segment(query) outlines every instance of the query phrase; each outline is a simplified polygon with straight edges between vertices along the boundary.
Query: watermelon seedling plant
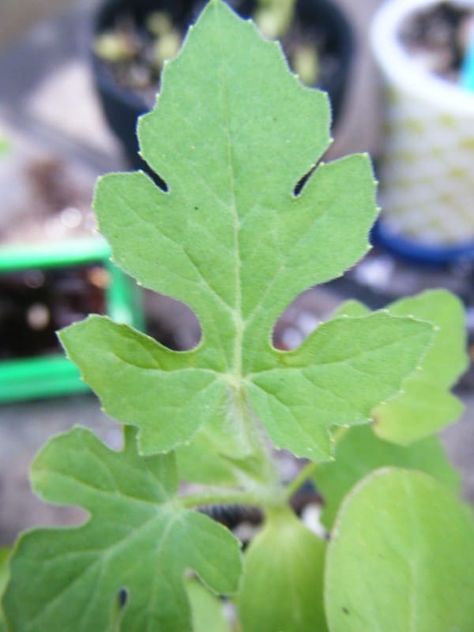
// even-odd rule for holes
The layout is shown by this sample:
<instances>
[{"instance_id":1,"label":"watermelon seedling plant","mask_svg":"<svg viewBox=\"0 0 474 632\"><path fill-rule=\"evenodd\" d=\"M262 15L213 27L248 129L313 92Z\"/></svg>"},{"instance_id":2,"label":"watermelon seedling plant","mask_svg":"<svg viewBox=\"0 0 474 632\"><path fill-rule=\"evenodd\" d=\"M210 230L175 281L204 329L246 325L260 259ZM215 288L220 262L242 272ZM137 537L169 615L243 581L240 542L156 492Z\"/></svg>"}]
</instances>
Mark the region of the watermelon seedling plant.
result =
<instances>
[{"instance_id":1,"label":"watermelon seedling plant","mask_svg":"<svg viewBox=\"0 0 474 632\"><path fill-rule=\"evenodd\" d=\"M31 477L35 492L47 502L83 507L90 517L76 528L36 529L20 537L10 558L9 579L3 598L4 629L13 632L231 632L472 632L474 624L474 525L471 510L457 498L459 478L448 462L436 433L459 416L462 406L449 390L466 365L462 308L457 299L441 289L404 299L374 313L350 300L293 351L279 351L271 345L272 330L279 315L302 290L338 277L368 251L368 233L377 215L374 175L367 155L355 155L326 164L320 160L329 145L330 114L326 94L304 87L288 68L278 45L261 39L252 23L238 18L221 0L210 0L176 59L166 66L155 110L141 118L138 130L142 156L168 185L163 191L143 172L106 175L99 181L94 202L101 230L112 247L114 260L142 285L186 303L199 318L203 336L197 348L180 352L170 350L144 334L102 316L92 316L60 332L66 351L100 399L105 411L124 425L124 449L110 450L90 431L80 426L50 440L34 460ZM208 505L257 506L264 514L263 527L243 553L235 535L200 510ZM323 521L329 536L323 539L311 532L289 508L293 493L310 478L324 497ZM294 480L282 483L273 450L288 450L301 460L301 470ZM233 618L224 616L228 603L235 604ZM311 171L296 195L295 185Z\"/></svg>"}]
</instances>

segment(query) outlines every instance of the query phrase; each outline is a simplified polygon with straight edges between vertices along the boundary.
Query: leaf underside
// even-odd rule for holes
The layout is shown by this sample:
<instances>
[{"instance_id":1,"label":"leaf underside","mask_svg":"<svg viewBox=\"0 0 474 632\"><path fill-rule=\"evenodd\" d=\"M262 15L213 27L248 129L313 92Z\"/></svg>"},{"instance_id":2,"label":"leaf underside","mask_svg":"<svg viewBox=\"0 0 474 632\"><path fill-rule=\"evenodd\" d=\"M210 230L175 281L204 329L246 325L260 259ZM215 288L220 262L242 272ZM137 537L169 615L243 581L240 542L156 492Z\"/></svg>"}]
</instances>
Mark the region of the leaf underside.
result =
<instances>
[{"instance_id":1,"label":"leaf underside","mask_svg":"<svg viewBox=\"0 0 474 632\"><path fill-rule=\"evenodd\" d=\"M113 174L99 180L94 203L101 230L111 244L115 261L145 286L189 304L199 318L204 335L200 345L189 352L172 352L146 336L102 317L93 317L63 331L60 339L110 415L139 429L139 448L142 454L165 452L190 443L200 430L212 428L213 450L224 456L245 459L252 455L255 425L263 427L276 446L319 461L331 458L330 426L367 423L375 406L396 394L404 377L414 370L432 335L428 325L382 314L335 321L319 328L300 349L286 354L272 348L270 337L276 319L296 295L308 287L338 277L368 250L367 234L376 216L373 174L367 155L356 155L316 168L298 196L292 193L296 184L318 161L329 144L329 109L326 94L303 87L287 66L278 44L262 40L252 23L238 19L222 1L212 0L187 38L181 54L165 68L156 109L140 120L139 137L142 157L167 183L168 191L161 190L143 173Z\"/></svg>"},{"instance_id":2,"label":"leaf underside","mask_svg":"<svg viewBox=\"0 0 474 632\"><path fill-rule=\"evenodd\" d=\"M429 437L407 446L401 446L387 442L377 437L370 426L348 429L337 442L334 462L321 464L313 477L317 488L324 498L324 506L321 519L326 528L331 529L339 507L344 498L356 484L372 471L384 467L393 466L424 471L445 485L455 493L460 492L460 475L449 462L440 441L437 437Z\"/></svg>"},{"instance_id":3,"label":"leaf underside","mask_svg":"<svg viewBox=\"0 0 474 632\"><path fill-rule=\"evenodd\" d=\"M366 478L346 499L340 509L331 541L328 547L325 582L325 600L330 632L465 632L472 632L474 619L474 521L471 508L461 503L447 488L424 473L387 468L375 472Z\"/></svg>"},{"instance_id":4,"label":"leaf underside","mask_svg":"<svg viewBox=\"0 0 474 632\"><path fill-rule=\"evenodd\" d=\"M5 595L5 611L11 632L56 632L67 630L86 632L165 630L169 632L192 632L190 609L184 585L184 572L191 568L214 592L227 594L236 590L240 569L239 543L229 531L203 514L181 508L174 500L177 484L177 474L173 456L140 457L136 451L135 434L128 430L125 450L120 453L109 450L88 429L77 428L52 440L38 455L31 470L34 490L46 500L63 505L78 504L90 513L91 519L82 526L71 529L40 529L23 535L17 545L11 568L12 578ZM119 594L126 590L126 607L119 608Z\"/></svg>"},{"instance_id":5,"label":"leaf underside","mask_svg":"<svg viewBox=\"0 0 474 632\"><path fill-rule=\"evenodd\" d=\"M244 632L325 632L326 628L323 601L323 575L326 544L312 533L288 510L269 517L264 529L255 537L245 554L242 576L237 601L240 619Z\"/></svg>"}]
</instances>

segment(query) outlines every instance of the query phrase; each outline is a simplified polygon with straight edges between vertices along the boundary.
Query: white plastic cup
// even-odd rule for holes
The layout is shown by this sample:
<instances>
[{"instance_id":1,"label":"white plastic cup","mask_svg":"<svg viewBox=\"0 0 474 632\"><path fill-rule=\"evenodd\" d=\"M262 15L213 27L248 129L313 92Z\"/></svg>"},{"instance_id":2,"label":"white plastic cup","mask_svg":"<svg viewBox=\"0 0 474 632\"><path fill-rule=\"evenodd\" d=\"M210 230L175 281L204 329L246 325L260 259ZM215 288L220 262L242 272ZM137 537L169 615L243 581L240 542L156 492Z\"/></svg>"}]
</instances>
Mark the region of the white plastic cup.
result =
<instances>
[{"instance_id":1,"label":"white plastic cup","mask_svg":"<svg viewBox=\"0 0 474 632\"><path fill-rule=\"evenodd\" d=\"M450 252L474 256L474 95L455 84L436 77L416 62L401 42L399 35L402 22L420 11L440 3L439 0L388 0L376 13L371 30L372 50L385 78L387 97L384 121L384 142L381 169L381 202L383 211L380 223L385 237L437 252ZM466 3L474 7L474 1Z\"/></svg>"}]
</instances>

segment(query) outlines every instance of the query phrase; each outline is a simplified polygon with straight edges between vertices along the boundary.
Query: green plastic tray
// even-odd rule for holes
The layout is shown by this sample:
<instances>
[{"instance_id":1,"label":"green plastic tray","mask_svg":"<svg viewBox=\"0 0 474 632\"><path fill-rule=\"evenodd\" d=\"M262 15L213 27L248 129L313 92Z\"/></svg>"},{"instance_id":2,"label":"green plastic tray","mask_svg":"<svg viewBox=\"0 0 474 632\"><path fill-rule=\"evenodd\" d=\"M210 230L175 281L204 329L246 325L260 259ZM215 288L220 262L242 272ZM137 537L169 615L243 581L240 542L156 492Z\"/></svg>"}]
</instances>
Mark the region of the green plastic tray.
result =
<instances>
[{"instance_id":1,"label":"green plastic tray","mask_svg":"<svg viewBox=\"0 0 474 632\"><path fill-rule=\"evenodd\" d=\"M111 280L106 293L106 312L115 321L130 324L140 329L145 328L139 291L135 284L110 261L110 249L107 243L101 238L88 239L67 241L52 246L4 248L0 250L0 274L32 269L49 269L57 267L71 267L95 262L103 264L109 272ZM7 402L56 396L87 391L88 387L80 378L78 369L63 354L57 353L52 355L14 360L0 361L0 402Z\"/></svg>"}]
</instances>

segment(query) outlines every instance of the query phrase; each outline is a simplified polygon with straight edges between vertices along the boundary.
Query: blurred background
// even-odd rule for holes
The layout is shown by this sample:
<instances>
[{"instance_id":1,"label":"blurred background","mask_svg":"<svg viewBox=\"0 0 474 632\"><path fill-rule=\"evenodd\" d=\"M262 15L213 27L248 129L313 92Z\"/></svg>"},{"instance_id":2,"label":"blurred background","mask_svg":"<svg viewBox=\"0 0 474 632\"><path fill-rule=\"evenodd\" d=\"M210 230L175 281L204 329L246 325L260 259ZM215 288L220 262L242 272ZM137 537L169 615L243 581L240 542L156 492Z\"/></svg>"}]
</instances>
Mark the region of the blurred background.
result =
<instances>
[{"instance_id":1,"label":"blurred background","mask_svg":"<svg viewBox=\"0 0 474 632\"><path fill-rule=\"evenodd\" d=\"M163 61L176 53L187 24L193 20L202 3L180 0L0 0L0 545L11 544L19 530L38 524L68 523L78 518L75 511L44 506L30 491L27 472L35 451L51 436L77 423L89 425L113 447L121 443L119 427L102 413L96 399L79 380L75 368L62 356L54 331L92 312L108 313L117 320L134 324L175 349L191 348L199 338L199 326L191 311L171 299L140 291L110 263L108 246L96 235L91 200L96 176L109 171L145 167L136 156L135 118L152 106ZM298 0L291 14L268 12L269 1L236 1L231 3L244 15L253 15L267 36L280 38L292 67L305 83L327 89L332 103L334 141L326 159L364 150L371 154L381 183L380 200L384 210L373 236L374 250L340 280L305 292L284 313L275 328L274 343L285 350L296 346L345 299L354 296L374 308L429 287L446 287L457 293L465 305L470 341L474 327L474 74L474 2L426 0ZM467 406L463 419L442 434L451 459L462 470L465 496L474 501L474 381L471 366L458 388Z\"/></svg>"}]
</instances>

